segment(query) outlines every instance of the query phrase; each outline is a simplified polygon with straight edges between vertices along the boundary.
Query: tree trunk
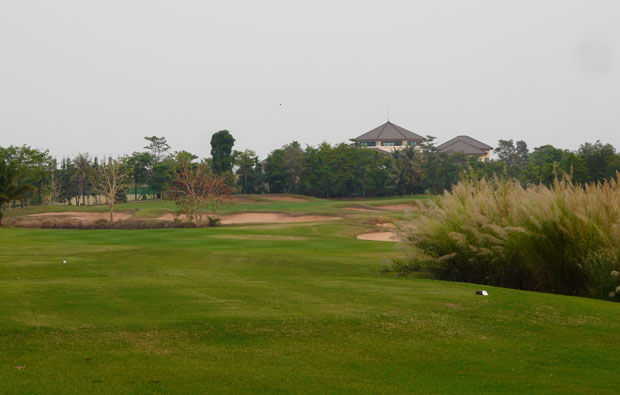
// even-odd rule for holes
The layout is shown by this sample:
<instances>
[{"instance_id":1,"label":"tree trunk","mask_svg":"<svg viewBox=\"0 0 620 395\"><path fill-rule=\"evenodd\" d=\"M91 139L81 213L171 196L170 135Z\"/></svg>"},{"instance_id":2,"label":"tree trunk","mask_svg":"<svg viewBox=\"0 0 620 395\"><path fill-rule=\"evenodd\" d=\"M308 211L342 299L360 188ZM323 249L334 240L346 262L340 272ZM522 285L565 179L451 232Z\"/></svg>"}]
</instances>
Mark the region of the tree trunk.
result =
<instances>
[{"instance_id":1,"label":"tree trunk","mask_svg":"<svg viewBox=\"0 0 620 395\"><path fill-rule=\"evenodd\" d=\"M134 200L136 201L138 200L137 195L138 197L137 190L137 180L134 180Z\"/></svg>"},{"instance_id":2,"label":"tree trunk","mask_svg":"<svg viewBox=\"0 0 620 395\"><path fill-rule=\"evenodd\" d=\"M112 204L110 207L110 223L113 223L113 215L114 207Z\"/></svg>"}]
</instances>

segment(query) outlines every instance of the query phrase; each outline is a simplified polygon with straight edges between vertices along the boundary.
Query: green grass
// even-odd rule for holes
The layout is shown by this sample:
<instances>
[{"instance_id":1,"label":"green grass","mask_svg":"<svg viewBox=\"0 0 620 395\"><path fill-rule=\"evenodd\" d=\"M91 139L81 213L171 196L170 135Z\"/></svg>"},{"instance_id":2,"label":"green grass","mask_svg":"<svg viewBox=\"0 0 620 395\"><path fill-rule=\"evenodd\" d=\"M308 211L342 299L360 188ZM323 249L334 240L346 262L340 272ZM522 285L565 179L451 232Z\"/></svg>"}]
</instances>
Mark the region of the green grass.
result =
<instances>
[{"instance_id":1,"label":"green grass","mask_svg":"<svg viewBox=\"0 0 620 395\"><path fill-rule=\"evenodd\" d=\"M369 206L377 206L412 202L414 200L428 198L423 195L367 199L363 201L349 201L320 199L298 195L285 195L305 199L305 202L292 202L269 200L267 195L234 195L255 203L237 203L223 207L219 212L226 213L249 211L280 211L325 214L338 214L346 207L353 207L362 203ZM115 212L131 212L136 217L155 218L167 213L175 212L176 208L173 202L157 199L119 204L115 205ZM88 212L106 212L110 209L104 205L91 206L48 205L44 206L36 206L5 210L4 217L11 217L50 212L83 211Z\"/></svg>"},{"instance_id":2,"label":"green grass","mask_svg":"<svg viewBox=\"0 0 620 395\"><path fill-rule=\"evenodd\" d=\"M489 297L475 296L476 285L380 275L389 258L402 255L397 244L355 240L356 233L374 229L367 213L355 213L337 221L283 225L226 226L217 228L128 231L64 231L0 228L0 393L147 393L268 392L327 393L394 392L445 393L551 392L612 393L618 388L618 359L620 355L620 305L609 302L488 287ZM351 202L312 200L306 203L272 202L279 210L306 205L308 212L334 213ZM141 211L168 209L160 201L127 204ZM263 210L262 205L248 205L248 210ZM379 201L363 202L370 205L393 204Z\"/></svg>"}]
</instances>

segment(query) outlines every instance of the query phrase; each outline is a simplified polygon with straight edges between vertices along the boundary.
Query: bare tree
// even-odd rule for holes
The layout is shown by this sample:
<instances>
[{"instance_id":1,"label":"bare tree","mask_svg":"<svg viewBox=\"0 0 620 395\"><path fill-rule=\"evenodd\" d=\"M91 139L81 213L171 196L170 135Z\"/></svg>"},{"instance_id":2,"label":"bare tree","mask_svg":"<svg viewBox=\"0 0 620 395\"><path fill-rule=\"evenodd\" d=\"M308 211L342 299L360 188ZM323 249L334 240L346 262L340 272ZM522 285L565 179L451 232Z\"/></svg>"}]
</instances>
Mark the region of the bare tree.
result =
<instances>
[{"instance_id":1,"label":"bare tree","mask_svg":"<svg viewBox=\"0 0 620 395\"><path fill-rule=\"evenodd\" d=\"M194 221L198 224L202 222L206 211L214 211L219 207L231 201L230 195L232 191L225 178L214 174L205 164L200 164L193 166L190 164L186 164L177 172L169 188L168 195L176 204L181 214L186 214L190 221Z\"/></svg>"},{"instance_id":2,"label":"bare tree","mask_svg":"<svg viewBox=\"0 0 620 395\"><path fill-rule=\"evenodd\" d=\"M110 222L113 222L113 218L114 206L116 202L116 197L119 191L120 191L124 188L129 177L129 172L127 166L125 166L124 160L120 158L115 160L111 158L106 162L101 163L94 174L92 182L95 191L105 197L106 203L110 209Z\"/></svg>"}]
</instances>

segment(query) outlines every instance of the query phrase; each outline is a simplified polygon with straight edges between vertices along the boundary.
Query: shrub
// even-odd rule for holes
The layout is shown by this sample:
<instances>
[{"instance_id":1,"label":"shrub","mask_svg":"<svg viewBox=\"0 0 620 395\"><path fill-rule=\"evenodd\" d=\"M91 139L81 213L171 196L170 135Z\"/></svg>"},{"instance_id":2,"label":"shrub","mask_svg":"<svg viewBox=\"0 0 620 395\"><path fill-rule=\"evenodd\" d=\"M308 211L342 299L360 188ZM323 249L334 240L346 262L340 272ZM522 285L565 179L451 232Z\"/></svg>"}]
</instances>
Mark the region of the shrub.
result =
<instances>
[{"instance_id":1,"label":"shrub","mask_svg":"<svg viewBox=\"0 0 620 395\"><path fill-rule=\"evenodd\" d=\"M212 227L219 226L221 222L221 219L217 217L207 216L208 223L207 221L207 223L208 227Z\"/></svg>"},{"instance_id":2,"label":"shrub","mask_svg":"<svg viewBox=\"0 0 620 395\"><path fill-rule=\"evenodd\" d=\"M427 210L418 218L412 220L402 229L412 249L412 256L407 265L401 265L400 271L411 270L425 271L440 279L480 283L522 289L603 298L609 298L619 280L609 274L614 270L619 270L620 238L620 185L617 177L613 180L582 186L573 184L568 177L557 181L550 187L542 185L524 188L516 181L484 180L463 180L436 202L427 201Z\"/></svg>"}]
</instances>

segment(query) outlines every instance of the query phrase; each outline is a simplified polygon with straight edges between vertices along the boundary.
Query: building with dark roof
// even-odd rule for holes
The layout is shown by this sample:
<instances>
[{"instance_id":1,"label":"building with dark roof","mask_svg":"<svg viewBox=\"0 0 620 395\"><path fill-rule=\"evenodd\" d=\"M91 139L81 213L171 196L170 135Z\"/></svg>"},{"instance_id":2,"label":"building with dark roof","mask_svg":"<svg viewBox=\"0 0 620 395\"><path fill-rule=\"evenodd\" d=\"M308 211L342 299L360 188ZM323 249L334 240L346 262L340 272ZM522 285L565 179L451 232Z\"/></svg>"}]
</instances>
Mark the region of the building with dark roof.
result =
<instances>
[{"instance_id":1,"label":"building with dark roof","mask_svg":"<svg viewBox=\"0 0 620 395\"><path fill-rule=\"evenodd\" d=\"M375 148L383 151L390 152L409 146L417 146L423 141L423 137L389 121L384 124L379 126L364 134L351 140L358 146Z\"/></svg>"},{"instance_id":2,"label":"building with dark roof","mask_svg":"<svg viewBox=\"0 0 620 395\"><path fill-rule=\"evenodd\" d=\"M478 156L484 160L489 159L493 147L490 146L468 136L464 135L460 135L438 146L436 151L441 152L450 153L461 152L469 156Z\"/></svg>"}]
</instances>

